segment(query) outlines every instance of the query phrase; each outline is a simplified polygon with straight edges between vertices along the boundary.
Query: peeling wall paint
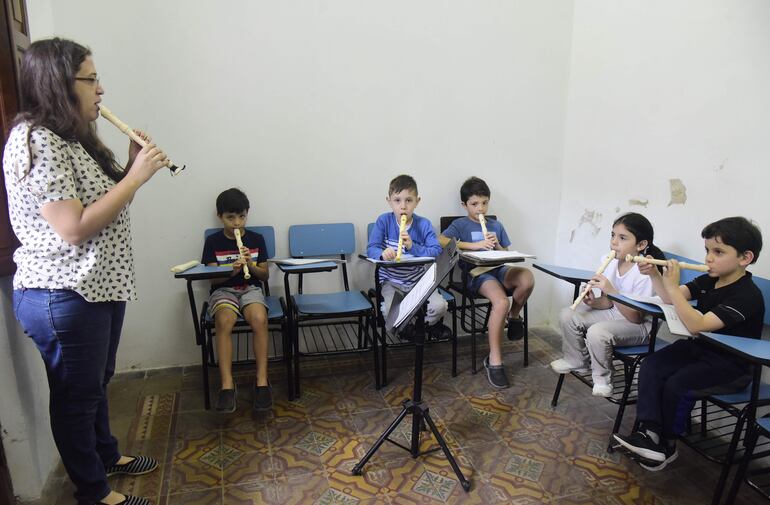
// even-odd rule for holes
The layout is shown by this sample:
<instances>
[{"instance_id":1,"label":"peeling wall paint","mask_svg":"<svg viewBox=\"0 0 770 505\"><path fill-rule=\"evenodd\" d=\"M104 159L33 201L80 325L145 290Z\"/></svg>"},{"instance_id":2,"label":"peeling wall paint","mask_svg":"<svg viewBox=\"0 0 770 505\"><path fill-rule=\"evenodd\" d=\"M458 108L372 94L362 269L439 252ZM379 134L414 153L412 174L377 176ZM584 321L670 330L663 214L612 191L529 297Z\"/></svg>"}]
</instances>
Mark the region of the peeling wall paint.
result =
<instances>
[{"instance_id":1,"label":"peeling wall paint","mask_svg":"<svg viewBox=\"0 0 770 505\"><path fill-rule=\"evenodd\" d=\"M670 200L668 206L675 204L685 204L687 197L686 192L686 188L683 182L679 179L670 179Z\"/></svg>"},{"instance_id":2,"label":"peeling wall paint","mask_svg":"<svg viewBox=\"0 0 770 505\"><path fill-rule=\"evenodd\" d=\"M640 199L632 198L628 200L628 204L632 206L638 206L647 207L649 203L649 199Z\"/></svg>"},{"instance_id":3,"label":"peeling wall paint","mask_svg":"<svg viewBox=\"0 0 770 505\"><path fill-rule=\"evenodd\" d=\"M584 224L589 225L592 229L592 234L596 237L601 230L600 224L602 218L602 214L597 211L593 210L585 209L584 213L580 218L578 222L577 228L579 228Z\"/></svg>"}]
</instances>

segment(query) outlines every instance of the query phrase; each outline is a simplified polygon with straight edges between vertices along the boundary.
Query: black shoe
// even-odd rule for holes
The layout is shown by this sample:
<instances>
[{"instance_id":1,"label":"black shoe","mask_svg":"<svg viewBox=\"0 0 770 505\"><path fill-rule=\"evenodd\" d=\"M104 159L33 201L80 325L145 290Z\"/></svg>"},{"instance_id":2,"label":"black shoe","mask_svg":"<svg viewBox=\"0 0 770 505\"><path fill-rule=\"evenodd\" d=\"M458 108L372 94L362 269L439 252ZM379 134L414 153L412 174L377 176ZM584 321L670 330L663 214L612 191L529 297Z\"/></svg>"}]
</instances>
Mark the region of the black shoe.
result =
<instances>
[{"instance_id":1,"label":"black shoe","mask_svg":"<svg viewBox=\"0 0 770 505\"><path fill-rule=\"evenodd\" d=\"M485 357L483 363L486 370L489 383L495 388L502 389L509 387L509 382L505 373L504 366L502 365L489 365L489 357Z\"/></svg>"},{"instance_id":2,"label":"black shoe","mask_svg":"<svg viewBox=\"0 0 770 505\"><path fill-rule=\"evenodd\" d=\"M441 340L449 340L452 335L451 329L439 321L438 323L428 326L427 330L427 334L428 340L438 341Z\"/></svg>"},{"instance_id":3,"label":"black shoe","mask_svg":"<svg viewBox=\"0 0 770 505\"><path fill-rule=\"evenodd\" d=\"M128 463L120 465L121 464L116 464L106 469L106 474L108 477L113 475L122 474L135 476L147 474L158 468L158 461L152 458L145 456L126 456L129 457L133 457L134 459Z\"/></svg>"},{"instance_id":4,"label":"black shoe","mask_svg":"<svg viewBox=\"0 0 770 505\"><path fill-rule=\"evenodd\" d=\"M231 389L221 389L218 394L217 400L215 405L215 409L220 412L225 413L233 413L236 409L236 396L237 392L235 386Z\"/></svg>"},{"instance_id":5,"label":"black shoe","mask_svg":"<svg viewBox=\"0 0 770 505\"><path fill-rule=\"evenodd\" d=\"M675 443L671 444L667 444L665 450L666 459L662 462L653 464L649 462L643 461L639 461L639 465L646 470L655 472L662 470L669 464L676 460L678 456L678 452Z\"/></svg>"},{"instance_id":6,"label":"black shoe","mask_svg":"<svg viewBox=\"0 0 770 505\"><path fill-rule=\"evenodd\" d=\"M508 340L513 341L519 340L523 338L525 333L524 326L524 322L523 318L519 317L520 318L507 318L507 336Z\"/></svg>"},{"instance_id":7,"label":"black shoe","mask_svg":"<svg viewBox=\"0 0 770 505\"><path fill-rule=\"evenodd\" d=\"M619 445L619 448L624 449L630 452L632 456L637 456L651 465L659 464L665 462L667 458L666 449L665 445L661 443L655 443L646 432L636 431L627 436L616 434L612 436Z\"/></svg>"},{"instance_id":8,"label":"black shoe","mask_svg":"<svg viewBox=\"0 0 770 505\"><path fill-rule=\"evenodd\" d=\"M269 384L266 386L255 386L254 390L253 405L253 409L257 411L262 411L271 409L273 405L272 394L272 389Z\"/></svg>"},{"instance_id":9,"label":"black shoe","mask_svg":"<svg viewBox=\"0 0 770 505\"><path fill-rule=\"evenodd\" d=\"M398 338L403 341L407 341L410 342L414 341L415 337L415 332L416 332L414 324L408 323L398 334Z\"/></svg>"}]
</instances>

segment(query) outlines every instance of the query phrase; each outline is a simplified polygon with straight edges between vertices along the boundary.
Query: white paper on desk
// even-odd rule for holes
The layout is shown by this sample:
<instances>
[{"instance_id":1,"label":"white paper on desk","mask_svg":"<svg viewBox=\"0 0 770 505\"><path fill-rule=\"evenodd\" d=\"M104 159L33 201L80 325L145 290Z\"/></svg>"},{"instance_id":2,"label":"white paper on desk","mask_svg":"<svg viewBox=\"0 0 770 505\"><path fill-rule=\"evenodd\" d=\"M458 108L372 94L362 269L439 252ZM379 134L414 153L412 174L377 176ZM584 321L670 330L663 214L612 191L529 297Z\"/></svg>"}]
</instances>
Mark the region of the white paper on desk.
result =
<instances>
[{"instance_id":1,"label":"white paper on desk","mask_svg":"<svg viewBox=\"0 0 770 505\"><path fill-rule=\"evenodd\" d=\"M369 258L367 256L366 260L373 263L378 264L394 264L396 265L402 263L432 261L436 259L432 257L412 256L402 255L401 259L398 263L394 260L385 260Z\"/></svg>"},{"instance_id":2,"label":"white paper on desk","mask_svg":"<svg viewBox=\"0 0 770 505\"><path fill-rule=\"evenodd\" d=\"M667 304L658 296L645 297L643 296L630 296L626 295L627 297L640 302L649 303L660 307L663 312L670 331L673 334L688 336L693 336L681 320L672 304Z\"/></svg>"},{"instance_id":3,"label":"white paper on desk","mask_svg":"<svg viewBox=\"0 0 770 505\"><path fill-rule=\"evenodd\" d=\"M418 282L412 288L406 296L404 297L399 305L399 313L398 317L394 323L395 328L400 326L418 303L425 299L434 285L436 274L436 265L434 262L425 272Z\"/></svg>"},{"instance_id":4,"label":"white paper on desk","mask_svg":"<svg viewBox=\"0 0 770 505\"><path fill-rule=\"evenodd\" d=\"M482 261L508 260L519 259L536 258L536 255L527 254L516 251L506 251L490 250L488 251L483 251L461 252L460 256L476 259Z\"/></svg>"},{"instance_id":5,"label":"white paper on desk","mask_svg":"<svg viewBox=\"0 0 770 505\"><path fill-rule=\"evenodd\" d=\"M295 266L303 266L318 263L332 262L337 263L345 263L345 260L335 259L313 258L286 258L284 259L268 259L267 262L286 265Z\"/></svg>"}]
</instances>

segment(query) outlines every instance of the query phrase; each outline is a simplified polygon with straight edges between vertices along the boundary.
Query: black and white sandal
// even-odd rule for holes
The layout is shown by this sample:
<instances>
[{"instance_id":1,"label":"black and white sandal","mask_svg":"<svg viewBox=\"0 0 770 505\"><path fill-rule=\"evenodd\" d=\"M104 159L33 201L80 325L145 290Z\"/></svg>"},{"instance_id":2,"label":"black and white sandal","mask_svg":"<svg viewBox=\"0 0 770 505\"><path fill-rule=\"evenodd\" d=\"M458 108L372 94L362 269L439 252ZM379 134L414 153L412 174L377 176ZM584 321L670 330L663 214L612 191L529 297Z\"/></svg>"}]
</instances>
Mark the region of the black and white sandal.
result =
<instances>
[{"instance_id":1,"label":"black and white sandal","mask_svg":"<svg viewBox=\"0 0 770 505\"><path fill-rule=\"evenodd\" d=\"M158 466L158 461L153 458L145 456L126 456L129 457L133 457L134 459L128 463L120 465L121 464L115 464L105 470L108 477L114 475L123 474L137 476L149 473L155 470ZM126 505L134 505L134 502L126 502Z\"/></svg>"}]
</instances>

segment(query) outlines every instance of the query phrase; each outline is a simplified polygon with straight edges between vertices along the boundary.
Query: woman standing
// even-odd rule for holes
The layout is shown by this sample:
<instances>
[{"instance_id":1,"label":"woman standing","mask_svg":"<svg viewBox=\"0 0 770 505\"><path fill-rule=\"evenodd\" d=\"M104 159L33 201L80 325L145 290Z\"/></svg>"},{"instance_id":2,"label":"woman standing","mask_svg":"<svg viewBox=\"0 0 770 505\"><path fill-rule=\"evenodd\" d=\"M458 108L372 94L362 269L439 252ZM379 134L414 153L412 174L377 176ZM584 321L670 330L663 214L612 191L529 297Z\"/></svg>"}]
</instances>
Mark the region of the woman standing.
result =
<instances>
[{"instance_id":1,"label":"woman standing","mask_svg":"<svg viewBox=\"0 0 770 505\"><path fill-rule=\"evenodd\" d=\"M22 106L6 143L3 163L12 227L21 244L13 256L18 269L14 277L14 308L17 319L37 346L45 363L50 389L50 413L53 436L67 473L75 485L78 504L150 504L146 499L122 495L110 489L106 477L118 473L137 475L154 470L158 462L146 457L121 455L110 431L106 387L114 372L116 355L125 309L125 302L135 298L133 263L128 206L138 189L163 167L167 156L151 144L143 148L131 141L126 171L118 167L113 154L96 135L95 124L103 91L89 49L72 41L55 38L34 42L25 53L21 69Z\"/></svg>"}]
</instances>

